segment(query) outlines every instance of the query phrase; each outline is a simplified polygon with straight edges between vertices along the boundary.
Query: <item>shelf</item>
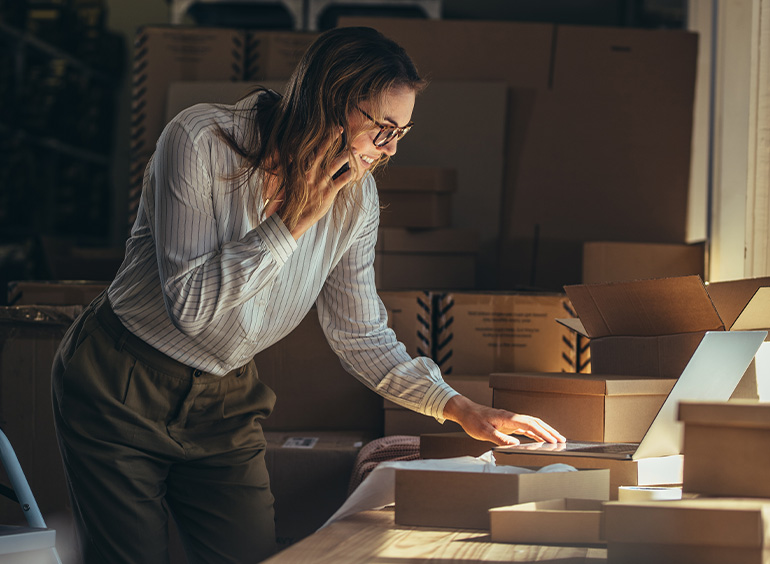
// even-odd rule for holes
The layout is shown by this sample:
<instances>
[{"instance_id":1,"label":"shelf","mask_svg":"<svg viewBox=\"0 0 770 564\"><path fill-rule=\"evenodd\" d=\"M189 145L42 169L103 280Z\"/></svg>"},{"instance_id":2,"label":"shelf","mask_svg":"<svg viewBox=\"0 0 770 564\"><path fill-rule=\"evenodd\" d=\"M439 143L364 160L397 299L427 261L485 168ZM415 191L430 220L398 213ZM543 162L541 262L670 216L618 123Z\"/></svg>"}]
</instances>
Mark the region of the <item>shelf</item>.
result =
<instances>
[{"instance_id":1,"label":"shelf","mask_svg":"<svg viewBox=\"0 0 770 564\"><path fill-rule=\"evenodd\" d=\"M0 131L6 138L15 138L27 143L34 144L74 158L80 160L104 166L109 166L110 162L110 157L96 152L74 146L48 136L35 134L0 122Z\"/></svg>"}]
</instances>

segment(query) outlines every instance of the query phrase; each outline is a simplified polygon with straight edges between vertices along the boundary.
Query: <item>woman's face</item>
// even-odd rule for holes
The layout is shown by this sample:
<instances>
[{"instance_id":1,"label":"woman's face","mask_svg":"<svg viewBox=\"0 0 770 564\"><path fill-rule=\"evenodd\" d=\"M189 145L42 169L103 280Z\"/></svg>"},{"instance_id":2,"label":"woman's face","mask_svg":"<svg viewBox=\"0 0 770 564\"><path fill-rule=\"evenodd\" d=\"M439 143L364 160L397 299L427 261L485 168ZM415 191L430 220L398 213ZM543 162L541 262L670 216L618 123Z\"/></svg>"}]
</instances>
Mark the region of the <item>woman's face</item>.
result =
<instances>
[{"instance_id":1,"label":"woman's face","mask_svg":"<svg viewBox=\"0 0 770 564\"><path fill-rule=\"evenodd\" d=\"M408 87L399 87L390 90L384 99L382 115L378 116L376 111L368 101L362 102L357 109L353 110L348 119L353 135L351 146L355 159L356 178L362 177L366 170L384 155L391 156L395 154L397 150L398 139L394 138L387 144L379 147L374 144L374 140L380 132L380 128L370 117L384 126L403 127L410 123L415 101L415 92Z\"/></svg>"}]
</instances>

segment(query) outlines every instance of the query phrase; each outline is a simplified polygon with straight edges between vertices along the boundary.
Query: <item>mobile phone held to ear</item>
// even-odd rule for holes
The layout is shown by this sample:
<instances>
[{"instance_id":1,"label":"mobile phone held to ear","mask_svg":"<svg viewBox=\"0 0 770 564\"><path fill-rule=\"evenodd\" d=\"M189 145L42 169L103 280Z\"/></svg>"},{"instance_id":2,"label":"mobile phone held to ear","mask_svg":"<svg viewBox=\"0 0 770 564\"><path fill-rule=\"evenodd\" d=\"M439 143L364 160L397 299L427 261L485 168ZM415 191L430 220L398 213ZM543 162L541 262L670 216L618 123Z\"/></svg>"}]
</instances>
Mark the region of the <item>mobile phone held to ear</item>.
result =
<instances>
[{"instance_id":1,"label":"mobile phone held to ear","mask_svg":"<svg viewBox=\"0 0 770 564\"><path fill-rule=\"evenodd\" d=\"M337 172L336 171L332 177L332 180L335 180L340 176L349 170L350 167L348 162L346 162Z\"/></svg>"},{"instance_id":2,"label":"mobile phone held to ear","mask_svg":"<svg viewBox=\"0 0 770 564\"><path fill-rule=\"evenodd\" d=\"M338 171L333 174L332 180L336 180L340 176L349 170L350 167L347 161ZM346 134L343 132L341 135L342 147L343 152L347 151L347 145Z\"/></svg>"}]
</instances>

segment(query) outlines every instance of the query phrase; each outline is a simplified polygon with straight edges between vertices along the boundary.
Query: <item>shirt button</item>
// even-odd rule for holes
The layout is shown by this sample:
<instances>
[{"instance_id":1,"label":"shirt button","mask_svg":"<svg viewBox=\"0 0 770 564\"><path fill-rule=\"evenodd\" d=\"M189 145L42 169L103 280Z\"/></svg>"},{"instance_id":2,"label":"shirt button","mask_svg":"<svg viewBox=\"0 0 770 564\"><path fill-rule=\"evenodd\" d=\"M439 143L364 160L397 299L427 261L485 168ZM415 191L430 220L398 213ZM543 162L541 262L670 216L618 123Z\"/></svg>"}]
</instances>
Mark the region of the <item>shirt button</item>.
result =
<instances>
[{"instance_id":1,"label":"shirt button","mask_svg":"<svg viewBox=\"0 0 770 564\"><path fill-rule=\"evenodd\" d=\"M198 369L197 369L193 371L193 376L197 378L198 377L200 377L203 373L204 372Z\"/></svg>"}]
</instances>

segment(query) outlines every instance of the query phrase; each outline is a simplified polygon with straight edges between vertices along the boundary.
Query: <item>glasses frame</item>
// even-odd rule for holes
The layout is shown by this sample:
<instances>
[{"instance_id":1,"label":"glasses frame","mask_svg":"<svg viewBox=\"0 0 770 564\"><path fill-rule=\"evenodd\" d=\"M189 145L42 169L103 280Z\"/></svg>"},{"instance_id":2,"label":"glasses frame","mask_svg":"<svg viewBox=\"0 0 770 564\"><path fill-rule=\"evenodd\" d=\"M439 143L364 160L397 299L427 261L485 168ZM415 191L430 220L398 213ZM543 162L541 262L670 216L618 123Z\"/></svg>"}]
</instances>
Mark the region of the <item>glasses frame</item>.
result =
<instances>
[{"instance_id":1,"label":"glasses frame","mask_svg":"<svg viewBox=\"0 0 770 564\"><path fill-rule=\"evenodd\" d=\"M414 125L413 120L404 126L398 127L380 123L358 106L359 111L367 118L375 124L380 130L371 142L377 147L383 147L395 139L399 140L404 137ZM387 140L378 143L378 139L387 131L390 136Z\"/></svg>"}]
</instances>

